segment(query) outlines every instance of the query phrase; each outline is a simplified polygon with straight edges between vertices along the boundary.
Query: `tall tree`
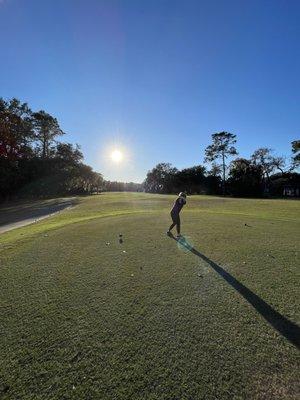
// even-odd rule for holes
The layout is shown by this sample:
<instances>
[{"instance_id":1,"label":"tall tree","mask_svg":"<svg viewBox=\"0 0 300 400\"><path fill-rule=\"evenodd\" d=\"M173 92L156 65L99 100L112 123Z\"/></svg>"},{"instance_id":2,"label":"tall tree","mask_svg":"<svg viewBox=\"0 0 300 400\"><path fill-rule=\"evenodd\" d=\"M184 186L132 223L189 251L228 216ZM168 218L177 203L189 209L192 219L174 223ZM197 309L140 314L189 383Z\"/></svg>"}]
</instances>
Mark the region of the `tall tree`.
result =
<instances>
[{"instance_id":1,"label":"tall tree","mask_svg":"<svg viewBox=\"0 0 300 400\"><path fill-rule=\"evenodd\" d=\"M0 156L10 160L14 160L20 158L28 156L32 153L30 146L30 143L33 138L33 133L31 119L31 111L26 103L21 103L18 99L14 98L8 101L0 98Z\"/></svg>"},{"instance_id":2,"label":"tall tree","mask_svg":"<svg viewBox=\"0 0 300 400\"><path fill-rule=\"evenodd\" d=\"M262 179L265 193L269 191L269 186L271 181L270 176L274 171L279 170L283 175L285 167L285 159L282 157L277 157L272 154L273 150L269 148L259 148L252 154L251 158L251 162L255 165L261 168Z\"/></svg>"},{"instance_id":3,"label":"tall tree","mask_svg":"<svg viewBox=\"0 0 300 400\"><path fill-rule=\"evenodd\" d=\"M38 148L40 151L42 158L48 158L51 154L51 149L57 137L63 135L64 133L60 127L57 119L53 117L49 114L42 110L39 111L32 114L32 118L35 134L35 139L40 145Z\"/></svg>"},{"instance_id":4,"label":"tall tree","mask_svg":"<svg viewBox=\"0 0 300 400\"><path fill-rule=\"evenodd\" d=\"M102 174L100 173L94 172L93 189L96 193L98 193L102 190L104 189L105 185L104 179Z\"/></svg>"},{"instance_id":5,"label":"tall tree","mask_svg":"<svg viewBox=\"0 0 300 400\"><path fill-rule=\"evenodd\" d=\"M293 154L292 161L292 169L298 168L300 165L300 140L296 140L292 142L292 151L294 155Z\"/></svg>"},{"instance_id":6,"label":"tall tree","mask_svg":"<svg viewBox=\"0 0 300 400\"><path fill-rule=\"evenodd\" d=\"M160 193L171 193L175 191L174 185L176 177L178 170L168 163L159 163L150 171L147 174L146 180L144 182L144 187L147 192Z\"/></svg>"},{"instance_id":7,"label":"tall tree","mask_svg":"<svg viewBox=\"0 0 300 400\"><path fill-rule=\"evenodd\" d=\"M209 175L216 177L220 177L222 173L222 169L220 165L219 165L214 162L213 162L211 166L211 168L208 172L208 176Z\"/></svg>"},{"instance_id":8,"label":"tall tree","mask_svg":"<svg viewBox=\"0 0 300 400\"><path fill-rule=\"evenodd\" d=\"M262 176L261 171L261 167L253 164L251 161L243 158L238 158L231 162L230 167L228 183L230 188L231 193L236 196L261 196L261 182Z\"/></svg>"},{"instance_id":9,"label":"tall tree","mask_svg":"<svg viewBox=\"0 0 300 400\"><path fill-rule=\"evenodd\" d=\"M260 148L256 150L255 150L251 157L251 161L256 165L260 166L262 170L263 177L265 180L269 180L270 174L271 174L275 167L273 160L272 154L272 149L268 148Z\"/></svg>"},{"instance_id":10,"label":"tall tree","mask_svg":"<svg viewBox=\"0 0 300 400\"><path fill-rule=\"evenodd\" d=\"M204 191L205 187L205 167L201 165L197 165L192 167L183 169L177 172L176 177L175 187L178 192L184 191L189 194L196 193L200 193Z\"/></svg>"},{"instance_id":11,"label":"tall tree","mask_svg":"<svg viewBox=\"0 0 300 400\"><path fill-rule=\"evenodd\" d=\"M276 156L278 157L273 157L273 161L274 169L280 170L281 174L284 174L286 167L286 163L285 158L281 156Z\"/></svg>"},{"instance_id":12,"label":"tall tree","mask_svg":"<svg viewBox=\"0 0 300 400\"><path fill-rule=\"evenodd\" d=\"M16 196L52 196L70 193L88 193L99 192L104 186L103 176L82 163L83 156L78 145L57 142L56 138L63 133L56 119L44 111L32 113L27 104L15 99L6 101L0 97L0 200Z\"/></svg>"},{"instance_id":13,"label":"tall tree","mask_svg":"<svg viewBox=\"0 0 300 400\"><path fill-rule=\"evenodd\" d=\"M63 161L64 163L69 164L76 164L82 161L83 159L83 155L81 151L80 152L80 147L77 143L75 147L70 143L58 143L55 150L55 157Z\"/></svg>"},{"instance_id":14,"label":"tall tree","mask_svg":"<svg viewBox=\"0 0 300 400\"><path fill-rule=\"evenodd\" d=\"M223 131L218 133L212 134L212 144L207 147L205 151L206 159L205 157L205 162L212 162L218 159L221 159L222 169L222 186L223 196L226 192L225 182L226 184L226 160L229 156L238 155L236 148L234 146L236 142L236 135L228 132Z\"/></svg>"}]
</instances>

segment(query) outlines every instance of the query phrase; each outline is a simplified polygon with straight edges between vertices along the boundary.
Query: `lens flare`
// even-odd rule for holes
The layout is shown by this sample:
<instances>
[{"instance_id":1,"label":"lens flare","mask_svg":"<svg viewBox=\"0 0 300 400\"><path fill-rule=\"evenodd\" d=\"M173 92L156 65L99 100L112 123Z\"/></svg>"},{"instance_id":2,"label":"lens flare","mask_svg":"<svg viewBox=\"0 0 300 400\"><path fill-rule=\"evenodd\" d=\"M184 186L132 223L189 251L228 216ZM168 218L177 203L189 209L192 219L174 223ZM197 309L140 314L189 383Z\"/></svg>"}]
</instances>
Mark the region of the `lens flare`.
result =
<instances>
[{"instance_id":1,"label":"lens flare","mask_svg":"<svg viewBox=\"0 0 300 400\"><path fill-rule=\"evenodd\" d=\"M177 243L178 249L184 252L188 252L192 250L193 249L193 245L192 241L190 237L186 237L182 236L181 238L177 240Z\"/></svg>"}]
</instances>

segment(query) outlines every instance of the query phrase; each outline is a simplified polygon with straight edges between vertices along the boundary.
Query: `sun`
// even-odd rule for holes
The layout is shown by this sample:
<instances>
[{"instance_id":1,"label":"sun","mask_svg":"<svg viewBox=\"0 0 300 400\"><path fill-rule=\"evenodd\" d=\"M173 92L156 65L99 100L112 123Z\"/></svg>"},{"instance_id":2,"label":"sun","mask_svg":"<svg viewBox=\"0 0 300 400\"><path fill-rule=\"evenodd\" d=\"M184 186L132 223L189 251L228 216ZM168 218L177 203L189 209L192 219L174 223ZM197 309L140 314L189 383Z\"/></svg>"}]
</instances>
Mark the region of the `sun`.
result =
<instances>
[{"instance_id":1,"label":"sun","mask_svg":"<svg viewBox=\"0 0 300 400\"><path fill-rule=\"evenodd\" d=\"M116 163L120 163L122 161L123 157L123 155L121 151L116 149L113 152L112 150L111 157L112 161Z\"/></svg>"}]
</instances>

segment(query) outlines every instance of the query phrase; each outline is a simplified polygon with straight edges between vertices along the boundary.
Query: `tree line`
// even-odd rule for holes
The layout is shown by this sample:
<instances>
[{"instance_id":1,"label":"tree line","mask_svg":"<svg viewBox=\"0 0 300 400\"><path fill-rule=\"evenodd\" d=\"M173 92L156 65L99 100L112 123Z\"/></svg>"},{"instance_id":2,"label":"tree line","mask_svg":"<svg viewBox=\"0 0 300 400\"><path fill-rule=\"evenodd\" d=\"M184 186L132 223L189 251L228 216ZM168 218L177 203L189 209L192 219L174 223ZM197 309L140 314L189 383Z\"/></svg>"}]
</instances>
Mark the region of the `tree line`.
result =
<instances>
[{"instance_id":1,"label":"tree line","mask_svg":"<svg viewBox=\"0 0 300 400\"><path fill-rule=\"evenodd\" d=\"M175 193L183 190L190 194L228 194L238 196L263 196L268 195L281 196L288 187L293 193L299 196L300 184L300 175L297 171L300 165L300 140L296 140L291 143L291 157L288 163L284 157L275 156L270 148L259 148L247 159L238 156L236 135L228 132L213 133L211 143L205 150L205 164L179 170L168 163L160 163L148 172L145 181L141 184L130 182L105 181L102 175L83 163L83 155L79 146L61 141L61 137L65 135L56 118L43 110L33 112L27 104L15 98L7 101L0 97L0 200L18 197L46 197L76 194L89 194L104 191L143 191L155 193Z\"/></svg>"},{"instance_id":2,"label":"tree line","mask_svg":"<svg viewBox=\"0 0 300 400\"><path fill-rule=\"evenodd\" d=\"M56 118L43 110L32 112L27 103L23 103L14 98L7 101L0 97L0 200L16 197L44 197L71 194L84 194L102 191L105 183L102 175L96 172L89 166L83 163L83 155L78 145L61 142L59 138L65 135Z\"/></svg>"},{"instance_id":3,"label":"tree line","mask_svg":"<svg viewBox=\"0 0 300 400\"><path fill-rule=\"evenodd\" d=\"M179 170L168 163L161 163L157 165L148 173L143 185L146 192L159 193L174 193L185 190L189 194L202 194L231 195L245 197L280 196L287 194L294 196L300 196L300 175L297 171L300 165L300 140L296 140L291 143L291 156L289 162L283 157L274 155L270 148L258 148L249 159L238 157L230 161L228 160L238 155L236 144L237 140L236 135L225 131L212 134L212 142L205 150L205 163L210 166L199 165Z\"/></svg>"}]
</instances>

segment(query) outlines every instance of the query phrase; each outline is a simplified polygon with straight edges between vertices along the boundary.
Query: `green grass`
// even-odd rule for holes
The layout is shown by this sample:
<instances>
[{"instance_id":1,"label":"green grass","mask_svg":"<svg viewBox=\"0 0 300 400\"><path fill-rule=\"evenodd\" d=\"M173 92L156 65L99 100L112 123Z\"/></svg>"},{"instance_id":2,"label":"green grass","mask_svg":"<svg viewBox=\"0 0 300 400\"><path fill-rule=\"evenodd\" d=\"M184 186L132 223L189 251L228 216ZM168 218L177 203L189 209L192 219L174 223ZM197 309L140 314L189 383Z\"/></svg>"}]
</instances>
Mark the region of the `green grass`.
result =
<instances>
[{"instance_id":1,"label":"green grass","mask_svg":"<svg viewBox=\"0 0 300 400\"><path fill-rule=\"evenodd\" d=\"M173 196L124 193L81 198L75 207L35 224L0 235L0 399L131 399L164 400L191 399L299 399L299 351L205 261L165 236ZM192 196L182 213L183 232L190 243L200 252L224 269L282 315L295 323L299 323L299 269L300 203L296 201L227 199L203 196ZM118 233L124 234L123 246L118 243Z\"/></svg>"}]
</instances>

